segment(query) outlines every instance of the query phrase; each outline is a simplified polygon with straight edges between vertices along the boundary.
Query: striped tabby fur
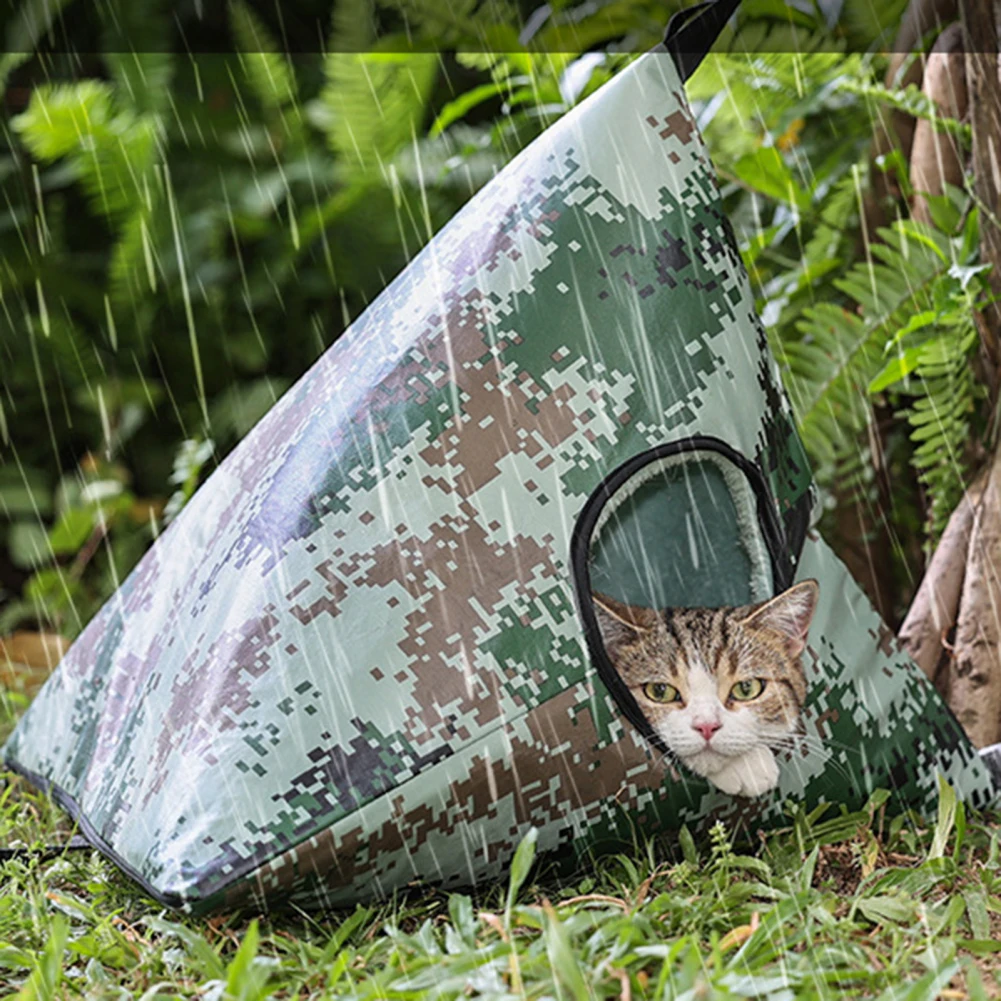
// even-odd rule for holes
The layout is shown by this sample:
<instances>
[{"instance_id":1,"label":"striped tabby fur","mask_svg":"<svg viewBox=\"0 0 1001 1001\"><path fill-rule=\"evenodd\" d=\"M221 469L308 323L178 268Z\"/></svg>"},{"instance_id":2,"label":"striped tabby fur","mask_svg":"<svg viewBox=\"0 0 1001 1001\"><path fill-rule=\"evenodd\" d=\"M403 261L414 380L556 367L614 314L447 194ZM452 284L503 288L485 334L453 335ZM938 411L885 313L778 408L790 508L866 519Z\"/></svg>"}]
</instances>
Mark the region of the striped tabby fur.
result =
<instances>
[{"instance_id":1,"label":"striped tabby fur","mask_svg":"<svg viewBox=\"0 0 1001 1001\"><path fill-rule=\"evenodd\" d=\"M799 727L806 686L801 660L819 591L817 581L807 580L764 602L735 608L679 608L660 611L624 604L601 594L593 595L598 622L610 660L655 730L684 765L725 792L736 795L757 796L777 786L779 772L774 750L788 745Z\"/></svg>"}]
</instances>

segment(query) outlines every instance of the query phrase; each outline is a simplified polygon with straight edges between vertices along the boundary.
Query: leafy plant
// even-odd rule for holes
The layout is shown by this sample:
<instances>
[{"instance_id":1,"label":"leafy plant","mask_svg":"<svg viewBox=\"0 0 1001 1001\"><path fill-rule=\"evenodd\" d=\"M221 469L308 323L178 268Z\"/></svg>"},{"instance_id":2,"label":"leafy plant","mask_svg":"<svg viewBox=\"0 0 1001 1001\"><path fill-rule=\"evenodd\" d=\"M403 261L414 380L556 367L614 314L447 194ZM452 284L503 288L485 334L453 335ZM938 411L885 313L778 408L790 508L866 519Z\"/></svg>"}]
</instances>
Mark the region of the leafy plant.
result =
<instances>
[{"instance_id":1,"label":"leafy plant","mask_svg":"<svg viewBox=\"0 0 1001 1001\"><path fill-rule=\"evenodd\" d=\"M973 367L977 339L972 315L986 303L984 279L978 256L978 215L964 189L931 201L932 224L922 226L904 217L882 228L871 227L869 204L872 177L884 172L904 195L910 194L905 160L895 151L869 164L871 142L883 109L898 109L927 120L962 144L969 144L969 127L942 116L938 108L918 91L884 86L884 63L876 57L803 51L796 55L733 54L717 58L695 75L690 85L723 186L723 192L759 297L758 303L823 495L825 528L837 546L841 523L864 520L854 509L875 512L892 537L897 600L904 604L922 547L933 547L966 483L986 421L983 392Z\"/></svg>"},{"instance_id":2,"label":"leafy plant","mask_svg":"<svg viewBox=\"0 0 1001 1001\"><path fill-rule=\"evenodd\" d=\"M0 632L5 632L29 620L45 625L46 629L73 638L137 561L157 533L158 520L163 514L162 502L139 499L129 487L129 473L122 464L88 454L75 474L62 477L55 491L52 503L54 523L45 529L36 521L16 522L13 530L23 529L10 553L19 566L29 572L21 600L9 602L0 615Z\"/></svg>"},{"instance_id":3,"label":"leafy plant","mask_svg":"<svg viewBox=\"0 0 1001 1001\"><path fill-rule=\"evenodd\" d=\"M561 882L531 867L535 839L525 838L509 879L467 895L416 891L383 906L312 915L220 916L208 922L169 916L97 853L78 852L47 861L8 860L4 869L6 895L0 906L0 974L6 987L25 996L152 997L165 991L182 999L209 996L332 998L436 997L445 1000L498 995L608 997L785 996L809 999L927 997L964 988L971 998L999 984L999 947L990 930L1001 910L1001 863L996 817L965 816L948 785L941 783L938 816L931 822L912 816L884 817L888 793L876 790L862 809L852 812L824 804L811 811L790 803L787 825L764 836L755 855L746 855L736 832L721 825L685 861L672 862L673 846L645 838L628 854L608 856ZM0 795L0 831L6 844L55 844L69 835L66 817L51 800L12 775Z\"/></svg>"},{"instance_id":4,"label":"leafy plant","mask_svg":"<svg viewBox=\"0 0 1001 1001\"><path fill-rule=\"evenodd\" d=\"M55 488L90 454L117 465L124 491L173 514L187 494L188 473L174 471L202 454L185 442L214 442L219 461L444 221L523 146L659 39L673 7L635 0L608 5L558 4L531 13L521 34L515 10L506 0L467 1L446 10L422 0L349 0L326 9L325 54L289 55L275 21L246 0L229 2L225 22L235 52L181 59L159 43L176 22L161 0L140 0L124 9L101 8L100 36L106 48L83 67L26 56L4 62L15 112L0 149L0 182L8 209L0 221L0 287L3 293L0 504L12 497L3 518L0 581L17 600L0 614L0 628L45 621L73 634L130 563L133 550L117 536L149 542L157 528L109 511L106 546L116 552L114 574L99 551L73 578L74 553L53 551L48 534L65 511L53 502ZM920 94L882 85L883 59L867 53L894 32L904 0L879 6L847 0L839 10L795 8L781 24L768 3L745 3L737 40L729 30L687 86L720 175L725 207L732 218L829 508L875 494L880 447L895 467L917 471L895 488L893 518L903 537L927 511L928 543L940 528L970 461L970 441L983 423L964 308L983 299L980 272L958 291L948 271L978 267L969 236L959 234L956 202L937 207L935 229L920 234L907 222L870 234L860 207L866 195L873 126L883 108L905 108L966 142L966 125L942 119ZM24 2L14 35L31 49L72 6ZM903 333L912 312L931 311L935 323ZM887 364L902 357L915 367L891 383ZM901 164L891 154L875 167L899 179ZM954 460L944 469L931 458L946 451ZM455 52L435 55L430 40Z\"/></svg>"},{"instance_id":5,"label":"leafy plant","mask_svg":"<svg viewBox=\"0 0 1001 1001\"><path fill-rule=\"evenodd\" d=\"M972 362L978 338L974 317L989 301L984 265L963 262L977 261L978 232L976 212L970 212L963 236L948 247L956 256L950 259L939 249L942 267L928 291L929 309L913 314L886 343L883 355L891 357L868 387L874 395L888 389L899 413L907 418L914 449L910 460L928 494L929 543L936 541L965 487L968 475L971 432L978 404L986 394L973 375Z\"/></svg>"}]
</instances>

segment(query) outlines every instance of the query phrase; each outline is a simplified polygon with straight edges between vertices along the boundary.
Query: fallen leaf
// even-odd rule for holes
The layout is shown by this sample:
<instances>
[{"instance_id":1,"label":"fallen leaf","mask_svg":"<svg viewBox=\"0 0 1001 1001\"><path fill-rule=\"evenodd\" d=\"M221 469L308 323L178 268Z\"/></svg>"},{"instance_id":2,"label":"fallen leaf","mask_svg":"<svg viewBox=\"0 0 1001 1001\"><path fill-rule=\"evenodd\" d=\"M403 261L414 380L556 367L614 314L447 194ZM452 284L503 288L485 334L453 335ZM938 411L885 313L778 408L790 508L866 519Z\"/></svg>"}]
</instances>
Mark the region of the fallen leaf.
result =
<instances>
[{"instance_id":1,"label":"fallen leaf","mask_svg":"<svg viewBox=\"0 0 1001 1001\"><path fill-rule=\"evenodd\" d=\"M760 922L759 914L756 910L752 915L750 923L733 928L720 940L720 949L724 951L735 946L743 944L758 929Z\"/></svg>"},{"instance_id":2,"label":"fallen leaf","mask_svg":"<svg viewBox=\"0 0 1001 1001\"><path fill-rule=\"evenodd\" d=\"M509 940L502 921L498 915L488 912L479 912L479 918L486 924L498 933L505 943Z\"/></svg>"}]
</instances>

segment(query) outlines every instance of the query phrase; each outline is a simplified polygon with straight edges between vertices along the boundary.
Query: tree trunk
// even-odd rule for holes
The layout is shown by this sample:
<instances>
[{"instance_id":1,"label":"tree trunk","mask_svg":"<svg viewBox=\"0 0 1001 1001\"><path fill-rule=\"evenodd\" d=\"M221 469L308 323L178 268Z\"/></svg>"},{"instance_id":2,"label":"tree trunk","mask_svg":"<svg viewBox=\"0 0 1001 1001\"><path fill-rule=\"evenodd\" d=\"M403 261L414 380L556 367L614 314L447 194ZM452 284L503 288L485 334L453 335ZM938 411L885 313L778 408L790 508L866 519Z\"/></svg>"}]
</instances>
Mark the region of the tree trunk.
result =
<instances>
[{"instance_id":1,"label":"tree trunk","mask_svg":"<svg viewBox=\"0 0 1001 1001\"><path fill-rule=\"evenodd\" d=\"M973 135L973 186L981 214L981 241L984 260L994 264L989 279L993 293L1001 297L1001 142L1001 68L998 57L1001 46L1001 0L963 0L961 11L966 43L966 71ZM988 376L992 404L997 402L998 373L1001 362L1001 303L989 307L979 326L981 337L981 358Z\"/></svg>"},{"instance_id":2,"label":"tree trunk","mask_svg":"<svg viewBox=\"0 0 1001 1001\"><path fill-rule=\"evenodd\" d=\"M927 196L941 196L946 190L946 184L962 187L964 175L963 153L958 141L948 134L936 130L930 121L921 118L914 129L910 160L910 179L914 197L912 216L919 221L930 224L933 218ZM928 57L922 82L922 92L939 107L943 116L962 120L967 113L967 94L963 31L961 24L954 23L941 32Z\"/></svg>"},{"instance_id":3,"label":"tree trunk","mask_svg":"<svg viewBox=\"0 0 1001 1001\"><path fill-rule=\"evenodd\" d=\"M1001 582L996 569L1001 566L1001 462L995 456L989 471L983 495L974 513L956 628L953 653L944 682L946 698L973 743L979 748L1001 741L1001 662L999 658L1001 634Z\"/></svg>"},{"instance_id":4,"label":"tree trunk","mask_svg":"<svg viewBox=\"0 0 1001 1001\"><path fill-rule=\"evenodd\" d=\"M987 466L955 511L933 557L900 632L900 638L949 703L976 747L1001 741L1001 473L1001 446L995 421ZM963 28L965 84L973 133L973 189L980 212L982 257L993 266L990 280L994 293L1001 294L1001 80L998 57L1001 26L1001 0L959 0ZM1001 311L996 305L977 318L981 341L981 368L996 415L1001 333ZM952 81L955 70L943 63L939 75ZM949 152L935 158L941 166Z\"/></svg>"},{"instance_id":5,"label":"tree trunk","mask_svg":"<svg viewBox=\"0 0 1001 1001\"><path fill-rule=\"evenodd\" d=\"M902 17L885 77L887 87L905 87L910 84L921 85L924 65L923 56L910 59L911 55L921 50L923 40L931 33L954 21L957 16L957 0L912 0ZM881 109L879 113L880 125L875 135L871 159L874 164L894 149L900 149L905 159L909 161L916 122L914 117L896 109ZM886 211L887 204L898 202L901 194L893 174L874 169L871 178L871 189L865 198L865 221L868 238L872 239L877 228L890 221Z\"/></svg>"},{"instance_id":6,"label":"tree trunk","mask_svg":"<svg viewBox=\"0 0 1001 1001\"><path fill-rule=\"evenodd\" d=\"M950 646L950 635L957 621L966 570L971 533L986 477L983 473L969 489L953 513L938 545L899 632L899 636L918 665L931 680L936 682L943 696L947 696L946 686Z\"/></svg>"}]
</instances>

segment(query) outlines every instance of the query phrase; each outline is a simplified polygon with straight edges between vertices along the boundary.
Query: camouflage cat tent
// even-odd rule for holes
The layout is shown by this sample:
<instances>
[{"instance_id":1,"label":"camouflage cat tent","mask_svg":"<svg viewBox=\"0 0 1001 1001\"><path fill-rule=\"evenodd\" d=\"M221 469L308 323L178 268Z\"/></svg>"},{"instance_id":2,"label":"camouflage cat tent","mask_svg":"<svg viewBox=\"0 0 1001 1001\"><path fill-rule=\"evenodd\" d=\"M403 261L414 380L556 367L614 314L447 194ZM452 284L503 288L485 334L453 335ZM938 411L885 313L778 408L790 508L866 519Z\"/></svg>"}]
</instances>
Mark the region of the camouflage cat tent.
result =
<instances>
[{"instance_id":1,"label":"camouflage cat tent","mask_svg":"<svg viewBox=\"0 0 1001 1001\"><path fill-rule=\"evenodd\" d=\"M498 876L530 825L539 828L539 849L570 854L607 840L723 819L757 827L779 820L786 798L858 805L876 787L891 789L899 805L931 810L939 772L974 806L995 801L988 770L923 675L908 660L828 547L809 528L815 492L675 60L662 46L640 58L546 132L476 196L221 464L75 643L5 746L6 764L51 792L76 817L85 836L161 901L199 913L246 903L346 904L424 878L452 887ZM821 584L804 664L809 684L802 749L782 756L778 789L756 799L729 797L665 758L614 677L596 635L589 588L649 604L732 604L763 597L808 576Z\"/></svg>"}]
</instances>

